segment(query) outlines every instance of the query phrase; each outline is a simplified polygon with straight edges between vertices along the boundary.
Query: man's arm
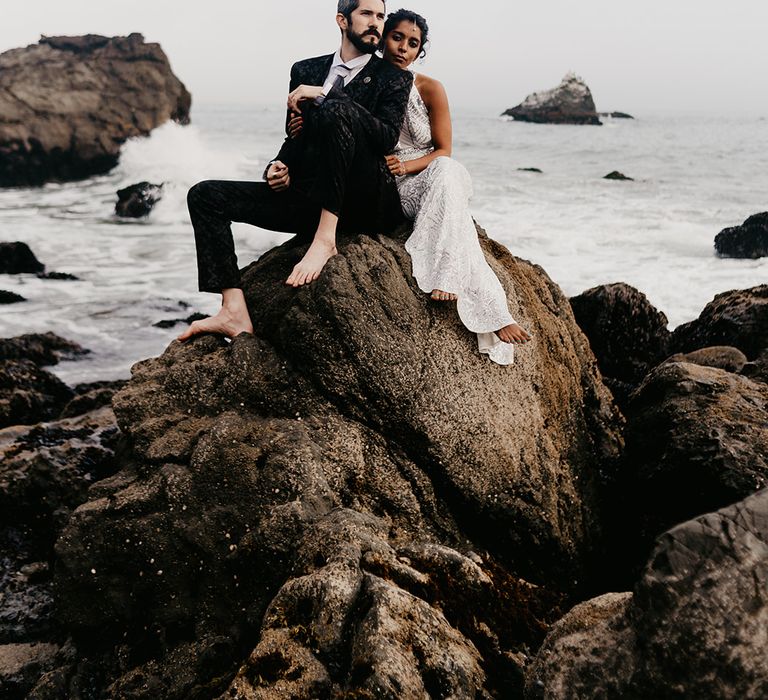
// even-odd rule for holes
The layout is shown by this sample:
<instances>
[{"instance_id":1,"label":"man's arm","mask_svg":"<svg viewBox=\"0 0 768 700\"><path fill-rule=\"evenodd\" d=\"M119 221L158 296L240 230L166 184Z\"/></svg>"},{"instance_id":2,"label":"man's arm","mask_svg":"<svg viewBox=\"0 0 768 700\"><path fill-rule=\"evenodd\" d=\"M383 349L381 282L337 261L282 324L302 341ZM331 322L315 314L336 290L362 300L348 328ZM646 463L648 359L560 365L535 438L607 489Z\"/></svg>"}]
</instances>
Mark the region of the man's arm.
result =
<instances>
[{"instance_id":1,"label":"man's arm","mask_svg":"<svg viewBox=\"0 0 768 700\"><path fill-rule=\"evenodd\" d=\"M393 151L399 139L400 130L403 123L410 93L413 82L413 75L410 71L393 68L388 76L376 106L372 112L360 105L344 92L334 87L328 94L327 98L346 101L355 104L362 124L369 137L374 150L382 155L387 155Z\"/></svg>"},{"instance_id":2,"label":"man's arm","mask_svg":"<svg viewBox=\"0 0 768 700\"><path fill-rule=\"evenodd\" d=\"M290 168L294 160L296 145L296 139L291 139L289 133L288 127L291 117L291 111L286 109L286 120L285 125L286 137L278 153L266 167L263 177L266 178L270 165L276 161L280 161ZM296 89L300 83L298 75L297 64L293 64L291 70L289 86L289 93Z\"/></svg>"}]
</instances>

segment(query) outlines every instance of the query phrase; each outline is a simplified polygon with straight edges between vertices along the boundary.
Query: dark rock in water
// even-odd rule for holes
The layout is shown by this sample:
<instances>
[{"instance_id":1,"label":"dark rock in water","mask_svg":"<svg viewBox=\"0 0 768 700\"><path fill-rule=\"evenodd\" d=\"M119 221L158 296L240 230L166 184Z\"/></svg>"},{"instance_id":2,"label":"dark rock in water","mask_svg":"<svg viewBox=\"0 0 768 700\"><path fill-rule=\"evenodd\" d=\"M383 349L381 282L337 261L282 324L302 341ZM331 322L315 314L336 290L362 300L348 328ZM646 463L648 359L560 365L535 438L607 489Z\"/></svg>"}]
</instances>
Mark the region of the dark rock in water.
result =
<instances>
[{"instance_id":1,"label":"dark rock in water","mask_svg":"<svg viewBox=\"0 0 768 700\"><path fill-rule=\"evenodd\" d=\"M162 198L162 185L156 185L145 181L119 190L117 191L118 201L115 206L115 212L117 216L132 218L138 218L146 216L150 213L155 204Z\"/></svg>"},{"instance_id":2,"label":"dark rock in water","mask_svg":"<svg viewBox=\"0 0 768 700\"><path fill-rule=\"evenodd\" d=\"M518 171L527 172L540 173L544 173L541 169L533 167L528 167L524 168L517 168Z\"/></svg>"},{"instance_id":3,"label":"dark rock in water","mask_svg":"<svg viewBox=\"0 0 768 700\"><path fill-rule=\"evenodd\" d=\"M768 211L748 217L742 225L724 229L715 237L714 245L718 255L722 257L757 259L758 258L768 256Z\"/></svg>"},{"instance_id":4,"label":"dark rock in water","mask_svg":"<svg viewBox=\"0 0 768 700\"><path fill-rule=\"evenodd\" d=\"M0 428L15 425L28 425L56 418L64 407L73 396L73 391L56 377L28 360L2 360L0 364Z\"/></svg>"},{"instance_id":5,"label":"dark rock in water","mask_svg":"<svg viewBox=\"0 0 768 700\"><path fill-rule=\"evenodd\" d=\"M694 698L701 700L768 698L768 662L764 639L768 613L768 490L764 490L736 504L679 525L661 536L633 593L609 594L577 606L555 625L528 672L525 697L530 700L569 700L573 698Z\"/></svg>"},{"instance_id":6,"label":"dark rock in water","mask_svg":"<svg viewBox=\"0 0 768 700\"><path fill-rule=\"evenodd\" d=\"M9 304L21 302L26 301L25 298L15 293L3 290L0 290L0 304Z\"/></svg>"},{"instance_id":7,"label":"dark rock in water","mask_svg":"<svg viewBox=\"0 0 768 700\"><path fill-rule=\"evenodd\" d=\"M618 111L612 112L600 112L598 116L605 117L616 119L634 119L634 117L630 114Z\"/></svg>"},{"instance_id":8,"label":"dark rock in water","mask_svg":"<svg viewBox=\"0 0 768 700\"><path fill-rule=\"evenodd\" d=\"M589 340L600 369L621 407L625 409L629 394L652 368L667 356L670 336L667 317L653 306L642 292L624 283L595 286L569 299L576 321Z\"/></svg>"},{"instance_id":9,"label":"dark rock in water","mask_svg":"<svg viewBox=\"0 0 768 700\"><path fill-rule=\"evenodd\" d=\"M153 327L162 328L171 328L178 324L183 323L190 324L198 320L202 320L209 317L208 315L197 312L183 319L170 319L162 320L153 324Z\"/></svg>"},{"instance_id":10,"label":"dark rock in water","mask_svg":"<svg viewBox=\"0 0 768 700\"><path fill-rule=\"evenodd\" d=\"M634 178L629 177L618 171L613 171L603 177L603 179L623 181L634 181Z\"/></svg>"},{"instance_id":11,"label":"dark rock in water","mask_svg":"<svg viewBox=\"0 0 768 700\"><path fill-rule=\"evenodd\" d=\"M568 73L557 87L550 90L531 94L519 105L504 112L502 116L510 116L519 121L541 123L601 125L596 111L595 104L590 90L583 80L573 73Z\"/></svg>"},{"instance_id":12,"label":"dark rock in water","mask_svg":"<svg viewBox=\"0 0 768 700\"><path fill-rule=\"evenodd\" d=\"M715 367L729 372L740 373L747 363L747 358L741 351L736 348L728 346L712 346L714 347L703 348L686 354L678 353L671 356L664 361L669 362L687 362L709 367Z\"/></svg>"},{"instance_id":13,"label":"dark rock in water","mask_svg":"<svg viewBox=\"0 0 768 700\"><path fill-rule=\"evenodd\" d=\"M665 529L698 513L710 511L750 495L768 484L768 385L723 370L684 362L665 362L651 372L632 396L627 413L626 449L623 473L626 480L623 487L628 503L625 512L629 522L623 536L636 531L639 535L641 549Z\"/></svg>"},{"instance_id":14,"label":"dark rock in water","mask_svg":"<svg viewBox=\"0 0 768 700\"><path fill-rule=\"evenodd\" d=\"M748 377L753 380L768 383L768 349L766 349L756 358L752 361L745 364L741 371L743 375Z\"/></svg>"},{"instance_id":15,"label":"dark rock in water","mask_svg":"<svg viewBox=\"0 0 768 700\"><path fill-rule=\"evenodd\" d=\"M98 382L88 385L78 385L75 389L76 395L63 409L61 415L62 418L77 416L95 410L104 406L109 406L115 393L122 388L127 382L119 380L110 382Z\"/></svg>"},{"instance_id":16,"label":"dark rock in water","mask_svg":"<svg viewBox=\"0 0 768 700\"><path fill-rule=\"evenodd\" d=\"M128 138L146 134L170 119L183 123L188 123L191 96L172 72L167 58L158 44L146 43L139 33L126 37L43 37L38 44L0 53L0 186L38 185L51 180L74 180L106 172L116 165L121 145Z\"/></svg>"},{"instance_id":17,"label":"dark rock in water","mask_svg":"<svg viewBox=\"0 0 768 700\"><path fill-rule=\"evenodd\" d=\"M27 244L20 242L0 242L0 273L7 274L34 273L42 272L45 266L39 262Z\"/></svg>"},{"instance_id":18,"label":"dark rock in water","mask_svg":"<svg viewBox=\"0 0 768 700\"><path fill-rule=\"evenodd\" d=\"M728 291L717 295L707 304L698 318L675 328L671 335L670 346L671 351L685 353L702 348L717 345L725 345L737 347L751 360L758 356L762 350L768 348L768 285L760 285L748 289Z\"/></svg>"},{"instance_id":19,"label":"dark rock in water","mask_svg":"<svg viewBox=\"0 0 768 700\"><path fill-rule=\"evenodd\" d=\"M69 273L55 272L47 272L45 273L38 273L37 277L41 279L54 280L73 281L77 281L81 279L76 276Z\"/></svg>"},{"instance_id":20,"label":"dark rock in water","mask_svg":"<svg viewBox=\"0 0 768 700\"><path fill-rule=\"evenodd\" d=\"M431 304L410 275L410 259L400 241L360 236L344 241L313 286L294 290L283 283L307 246L283 245L244 270L243 283L255 330L229 341L209 335L170 345L162 357L136 364L130 382L112 401L125 440L115 475L90 486L87 502L73 512L56 545L57 610L65 632L74 635L84 666L98 664L104 697L128 697L131 688L151 688L154 697L194 697L199 687L210 697L226 692L254 697L330 697L356 694L375 697L514 697L520 694L527 649L535 648L560 605L560 591L576 589L602 565L602 480L612 474L621 449L622 419L601 382L594 359L561 291L538 266L517 258L483 235L480 243L508 292L512 312L539 340L520 348L513 373L486 360L450 306ZM102 650L118 645L103 658L88 647L97 631Z\"/></svg>"},{"instance_id":21,"label":"dark rock in water","mask_svg":"<svg viewBox=\"0 0 768 700\"><path fill-rule=\"evenodd\" d=\"M43 366L56 364L62 360L73 360L91 352L78 344L63 338L51 332L41 334L28 334L11 338L0 339L0 360L11 360L24 359Z\"/></svg>"}]
</instances>

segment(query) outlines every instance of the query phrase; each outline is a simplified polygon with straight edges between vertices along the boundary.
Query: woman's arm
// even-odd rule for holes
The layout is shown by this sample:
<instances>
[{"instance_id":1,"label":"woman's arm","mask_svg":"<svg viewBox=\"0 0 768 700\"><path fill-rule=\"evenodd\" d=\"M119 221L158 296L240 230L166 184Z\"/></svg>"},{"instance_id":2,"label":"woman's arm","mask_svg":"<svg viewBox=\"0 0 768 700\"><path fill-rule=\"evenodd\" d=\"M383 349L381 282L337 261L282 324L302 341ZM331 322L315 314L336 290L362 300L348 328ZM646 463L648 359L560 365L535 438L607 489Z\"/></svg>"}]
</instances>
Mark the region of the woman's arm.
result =
<instances>
[{"instance_id":1,"label":"woman's arm","mask_svg":"<svg viewBox=\"0 0 768 700\"><path fill-rule=\"evenodd\" d=\"M420 158L400 163L398 173L391 169L394 174L400 175L405 174L412 175L423 171L432 161L441 156L450 156L452 152L452 127L449 104L446 92L442 84L438 81L423 75L417 84L417 88L428 110L434 151Z\"/></svg>"}]
</instances>

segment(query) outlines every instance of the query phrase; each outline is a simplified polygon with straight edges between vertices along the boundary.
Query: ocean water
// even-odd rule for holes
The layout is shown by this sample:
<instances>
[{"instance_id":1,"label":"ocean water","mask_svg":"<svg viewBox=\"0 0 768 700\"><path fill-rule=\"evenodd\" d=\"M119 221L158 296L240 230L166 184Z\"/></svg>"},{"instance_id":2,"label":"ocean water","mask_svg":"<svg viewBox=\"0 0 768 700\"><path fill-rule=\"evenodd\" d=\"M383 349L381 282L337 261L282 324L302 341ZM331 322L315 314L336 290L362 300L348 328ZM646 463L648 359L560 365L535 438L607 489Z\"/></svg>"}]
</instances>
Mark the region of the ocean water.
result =
<instances>
[{"instance_id":1,"label":"ocean water","mask_svg":"<svg viewBox=\"0 0 768 700\"><path fill-rule=\"evenodd\" d=\"M596 284L624 281L640 289L668 317L670 329L697 316L716 293L768 282L768 260L725 260L714 256L713 237L724 227L739 224L749 215L768 210L768 118L643 115L637 120L608 120L603 127L533 125L512 122L503 117L454 111L454 156L469 169L475 186L471 212L490 235L508 246L514 254L540 264L570 297ZM87 359L59 364L54 371L68 383L127 377L132 363L160 353L184 326L162 330L151 325L160 320L187 317L192 311L213 312L218 308L218 297L197 292L194 242L185 204L186 190L197 181L210 178L257 179L282 140L283 112L278 108L194 107L190 127L168 124L125 145L119 166L107 175L73 183L0 190L0 239L25 241L49 270L74 273L81 281L40 280L33 275L0 276L0 288L26 296L27 303L0 306L0 337L51 330L92 350ZM143 180L165 183L164 198L146 220L126 222L113 217L116 189ZM234 230L240 264L244 264L290 237L236 224ZM616 169L636 179L632 182L606 181L601 177ZM527 166L541 168L542 174L519 171Z\"/></svg>"}]
</instances>

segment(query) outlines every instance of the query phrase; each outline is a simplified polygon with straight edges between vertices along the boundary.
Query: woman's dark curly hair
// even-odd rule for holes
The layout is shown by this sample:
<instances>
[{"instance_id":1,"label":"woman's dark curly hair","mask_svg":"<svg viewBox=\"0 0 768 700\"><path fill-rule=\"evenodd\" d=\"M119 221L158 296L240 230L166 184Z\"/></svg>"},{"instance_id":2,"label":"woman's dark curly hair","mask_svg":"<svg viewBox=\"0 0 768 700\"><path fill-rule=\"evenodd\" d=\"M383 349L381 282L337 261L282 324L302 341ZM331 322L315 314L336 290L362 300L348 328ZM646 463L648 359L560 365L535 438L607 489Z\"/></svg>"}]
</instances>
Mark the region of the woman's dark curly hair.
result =
<instances>
[{"instance_id":1,"label":"woman's dark curly hair","mask_svg":"<svg viewBox=\"0 0 768 700\"><path fill-rule=\"evenodd\" d=\"M422 16L412 11L400 9L388 15L383 29L382 38L382 45L388 34L392 31L403 21L409 21L415 23L420 30L421 34L421 42L419 58L424 58L426 54L425 46L428 40L428 25L426 19Z\"/></svg>"}]
</instances>

